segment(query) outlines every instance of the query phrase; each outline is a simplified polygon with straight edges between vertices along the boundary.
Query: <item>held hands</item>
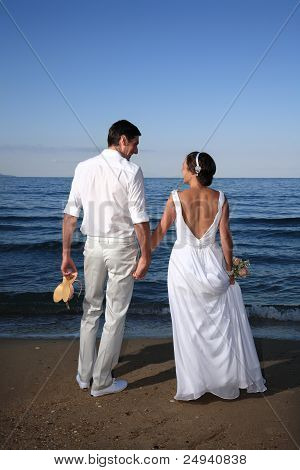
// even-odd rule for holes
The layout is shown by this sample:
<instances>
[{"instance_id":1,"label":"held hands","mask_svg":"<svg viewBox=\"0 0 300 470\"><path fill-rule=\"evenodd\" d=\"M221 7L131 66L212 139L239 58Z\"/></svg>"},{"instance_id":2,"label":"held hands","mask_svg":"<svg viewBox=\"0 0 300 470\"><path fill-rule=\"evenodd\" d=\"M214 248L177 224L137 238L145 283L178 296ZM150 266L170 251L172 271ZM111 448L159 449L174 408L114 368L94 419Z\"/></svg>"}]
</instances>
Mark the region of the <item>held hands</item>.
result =
<instances>
[{"instance_id":1,"label":"held hands","mask_svg":"<svg viewBox=\"0 0 300 470\"><path fill-rule=\"evenodd\" d=\"M151 259L150 257L148 258L142 256L139 260L132 275L135 280L139 280L144 278L147 272L150 265Z\"/></svg>"}]
</instances>

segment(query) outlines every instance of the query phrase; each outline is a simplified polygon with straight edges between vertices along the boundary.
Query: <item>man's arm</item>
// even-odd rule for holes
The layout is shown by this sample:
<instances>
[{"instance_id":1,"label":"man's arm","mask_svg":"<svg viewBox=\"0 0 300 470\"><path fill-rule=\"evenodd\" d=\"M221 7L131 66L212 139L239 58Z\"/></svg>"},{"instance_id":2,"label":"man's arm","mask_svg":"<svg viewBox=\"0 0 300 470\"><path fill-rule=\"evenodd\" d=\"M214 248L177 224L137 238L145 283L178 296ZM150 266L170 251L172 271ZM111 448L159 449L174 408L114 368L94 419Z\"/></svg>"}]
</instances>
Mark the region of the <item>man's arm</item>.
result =
<instances>
[{"instance_id":1,"label":"man's arm","mask_svg":"<svg viewBox=\"0 0 300 470\"><path fill-rule=\"evenodd\" d=\"M139 168L135 174L129 186L128 200L129 206L129 210L134 227L141 251L141 255L133 275L134 279L141 279L145 276L150 264L151 260L150 233L149 217L146 210L144 187L144 180L142 170Z\"/></svg>"},{"instance_id":2,"label":"man's arm","mask_svg":"<svg viewBox=\"0 0 300 470\"><path fill-rule=\"evenodd\" d=\"M73 272L77 272L77 269L71 257L71 246L72 242L73 234L76 228L77 220L79 216L82 207L82 203L80 195L79 184L79 174L78 169L80 164L76 167L67 204L64 210L64 216L62 232L63 243L62 252L62 258L61 271L64 277Z\"/></svg>"},{"instance_id":3,"label":"man's arm","mask_svg":"<svg viewBox=\"0 0 300 470\"><path fill-rule=\"evenodd\" d=\"M72 242L73 234L76 228L77 221L77 217L68 214L64 214L63 226L62 231L63 235L62 258L61 271L63 276L67 276L72 273L77 271L76 266L71 257L71 246Z\"/></svg>"},{"instance_id":4,"label":"man's arm","mask_svg":"<svg viewBox=\"0 0 300 470\"><path fill-rule=\"evenodd\" d=\"M134 227L141 251L141 256L139 260L136 268L132 276L136 279L142 279L146 274L148 270L149 266L151 262L151 256L150 233L150 227L149 222L144 222L142 223L134 224Z\"/></svg>"}]
</instances>

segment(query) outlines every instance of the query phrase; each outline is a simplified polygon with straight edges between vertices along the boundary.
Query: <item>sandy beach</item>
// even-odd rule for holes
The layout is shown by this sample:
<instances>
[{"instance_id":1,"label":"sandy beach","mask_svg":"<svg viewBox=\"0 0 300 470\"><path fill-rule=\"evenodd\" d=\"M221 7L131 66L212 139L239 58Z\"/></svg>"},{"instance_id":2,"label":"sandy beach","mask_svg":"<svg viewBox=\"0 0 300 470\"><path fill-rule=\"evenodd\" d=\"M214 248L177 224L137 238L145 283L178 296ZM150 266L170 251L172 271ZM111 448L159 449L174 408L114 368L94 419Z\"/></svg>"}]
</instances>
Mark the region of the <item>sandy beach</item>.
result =
<instances>
[{"instance_id":1,"label":"sandy beach","mask_svg":"<svg viewBox=\"0 0 300 470\"><path fill-rule=\"evenodd\" d=\"M118 394L93 399L87 391L80 390L75 381L79 340L1 340L0 342L1 358L0 364L1 386L0 393L1 409L0 428L1 448L6 449L229 449L298 449L300 442L300 342L256 339L256 346L268 388L267 393L251 395L242 390L239 398L235 400L224 400L207 393L197 401L185 402L174 401L176 382L172 339L124 339L119 365L115 370L115 376L126 378L130 384L126 390Z\"/></svg>"}]
</instances>

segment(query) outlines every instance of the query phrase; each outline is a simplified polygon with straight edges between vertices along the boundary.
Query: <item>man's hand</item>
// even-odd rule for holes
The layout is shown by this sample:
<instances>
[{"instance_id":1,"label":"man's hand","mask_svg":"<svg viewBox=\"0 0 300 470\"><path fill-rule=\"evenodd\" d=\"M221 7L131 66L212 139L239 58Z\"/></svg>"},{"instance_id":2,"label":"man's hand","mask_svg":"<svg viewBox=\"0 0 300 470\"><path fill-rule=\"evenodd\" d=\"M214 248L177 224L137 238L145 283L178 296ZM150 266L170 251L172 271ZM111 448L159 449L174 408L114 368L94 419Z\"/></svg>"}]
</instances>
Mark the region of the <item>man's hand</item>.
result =
<instances>
[{"instance_id":1,"label":"man's hand","mask_svg":"<svg viewBox=\"0 0 300 470\"><path fill-rule=\"evenodd\" d=\"M144 278L147 272L150 265L151 259L150 257L146 258L145 257L141 257L138 262L135 270L132 275L134 279L139 280Z\"/></svg>"},{"instance_id":2,"label":"man's hand","mask_svg":"<svg viewBox=\"0 0 300 470\"><path fill-rule=\"evenodd\" d=\"M63 257L61 268L62 275L67 277L71 274L78 271L75 264L70 256L66 257Z\"/></svg>"},{"instance_id":3,"label":"man's hand","mask_svg":"<svg viewBox=\"0 0 300 470\"><path fill-rule=\"evenodd\" d=\"M150 227L149 222L141 222L143 223L134 224L135 231L137 236L141 251L141 256L134 271L132 275L134 279L138 280L143 278L146 274L150 264L151 260L151 255L150 232Z\"/></svg>"}]
</instances>

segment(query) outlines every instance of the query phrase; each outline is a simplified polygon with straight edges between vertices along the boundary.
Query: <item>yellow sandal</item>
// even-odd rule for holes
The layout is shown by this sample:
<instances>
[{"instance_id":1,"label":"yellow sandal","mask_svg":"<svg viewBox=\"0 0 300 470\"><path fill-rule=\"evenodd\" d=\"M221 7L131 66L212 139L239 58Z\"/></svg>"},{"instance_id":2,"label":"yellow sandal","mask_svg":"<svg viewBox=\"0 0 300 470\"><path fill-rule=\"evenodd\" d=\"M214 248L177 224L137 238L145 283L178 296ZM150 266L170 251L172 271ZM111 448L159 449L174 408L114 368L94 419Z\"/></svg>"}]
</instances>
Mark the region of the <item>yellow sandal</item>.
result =
<instances>
[{"instance_id":1,"label":"yellow sandal","mask_svg":"<svg viewBox=\"0 0 300 470\"><path fill-rule=\"evenodd\" d=\"M71 300L74 294L74 289L73 284L76 280L78 274L79 273L75 272L69 275L69 280L67 277L63 276L63 280L55 289L53 295L53 299L55 303L56 303L62 300L66 303L67 308L70 309L68 302L70 300ZM77 282L79 282L81 286L78 296L79 298L81 291L82 287L81 283L78 279Z\"/></svg>"}]
</instances>

